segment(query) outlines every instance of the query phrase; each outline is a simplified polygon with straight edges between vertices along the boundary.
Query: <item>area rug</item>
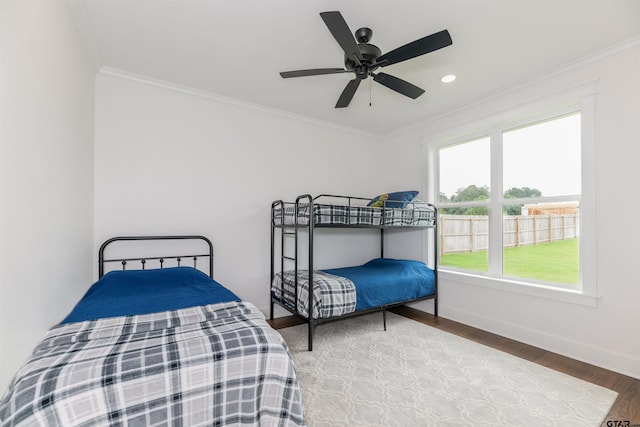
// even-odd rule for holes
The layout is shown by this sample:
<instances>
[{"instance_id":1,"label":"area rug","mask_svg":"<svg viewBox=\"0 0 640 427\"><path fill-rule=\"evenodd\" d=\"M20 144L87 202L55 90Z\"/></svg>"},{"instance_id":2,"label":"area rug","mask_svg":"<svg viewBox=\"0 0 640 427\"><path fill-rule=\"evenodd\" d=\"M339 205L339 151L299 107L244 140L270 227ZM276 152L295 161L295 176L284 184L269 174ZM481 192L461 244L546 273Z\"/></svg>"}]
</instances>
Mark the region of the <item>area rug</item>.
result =
<instances>
[{"instance_id":1,"label":"area rug","mask_svg":"<svg viewBox=\"0 0 640 427\"><path fill-rule=\"evenodd\" d=\"M381 314L375 313L316 326L313 352L307 352L307 324L280 330L292 353L302 391L306 422L310 427L331 426L457 426L563 426L600 426L617 396L616 392L575 378L392 313L387 314L387 332L383 331Z\"/></svg>"}]
</instances>

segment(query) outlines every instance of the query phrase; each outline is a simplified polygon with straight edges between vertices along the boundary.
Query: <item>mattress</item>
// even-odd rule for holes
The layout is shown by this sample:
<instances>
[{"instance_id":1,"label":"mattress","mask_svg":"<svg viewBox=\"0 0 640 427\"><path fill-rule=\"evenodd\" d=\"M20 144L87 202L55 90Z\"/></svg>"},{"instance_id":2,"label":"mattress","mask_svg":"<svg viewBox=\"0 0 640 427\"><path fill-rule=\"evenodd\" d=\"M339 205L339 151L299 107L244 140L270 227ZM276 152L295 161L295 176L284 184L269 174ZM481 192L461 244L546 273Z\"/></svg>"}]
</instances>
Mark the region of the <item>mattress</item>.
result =
<instances>
[{"instance_id":1,"label":"mattress","mask_svg":"<svg viewBox=\"0 0 640 427\"><path fill-rule=\"evenodd\" d=\"M61 323L67 323L111 317L153 313L221 302L240 301L239 297L203 272L192 267L174 267L160 269L113 271L109 272L91 286L82 298Z\"/></svg>"},{"instance_id":2,"label":"mattress","mask_svg":"<svg viewBox=\"0 0 640 427\"><path fill-rule=\"evenodd\" d=\"M415 201L407 204L405 208L380 208L364 206L355 206L331 204L313 204L313 225L379 226L416 227L430 227L435 225L435 209L429 204L419 201ZM295 204L285 204L285 208L273 208L273 220L275 226L288 225L309 225L311 210L309 204L299 204L297 214Z\"/></svg>"},{"instance_id":3,"label":"mattress","mask_svg":"<svg viewBox=\"0 0 640 427\"><path fill-rule=\"evenodd\" d=\"M313 276L314 285L313 304L313 318L327 318L352 313L356 308L356 293L355 284L350 280L343 277L325 273L321 271L314 271ZM292 310L296 311L305 317L309 317L309 270L302 269L297 272L298 282L298 288L297 303L295 303L296 274L293 270L277 273L274 278L271 289L274 297L278 299Z\"/></svg>"},{"instance_id":4,"label":"mattress","mask_svg":"<svg viewBox=\"0 0 640 427\"><path fill-rule=\"evenodd\" d=\"M326 273L347 278L355 284L356 290L356 310L362 310L430 296L435 294L435 273L424 262L412 260L383 258L376 258L360 266L322 270Z\"/></svg>"},{"instance_id":5,"label":"mattress","mask_svg":"<svg viewBox=\"0 0 640 427\"><path fill-rule=\"evenodd\" d=\"M359 266L314 271L313 278L314 283L313 318L325 318L347 314L352 312L435 295L435 273L421 261L377 258ZM276 274L270 290L276 298L305 317L309 317L309 281L308 270L298 270L298 290L297 301L294 308L295 294L295 274L293 270Z\"/></svg>"},{"instance_id":6,"label":"mattress","mask_svg":"<svg viewBox=\"0 0 640 427\"><path fill-rule=\"evenodd\" d=\"M225 425L244 426L263 425L296 426L304 425L301 395L293 364L286 345L281 336L270 327L259 310L250 303L234 301L147 314L114 317L63 324L51 329L10 383L8 390L0 401L0 425L100 426L117 425Z\"/></svg>"}]
</instances>

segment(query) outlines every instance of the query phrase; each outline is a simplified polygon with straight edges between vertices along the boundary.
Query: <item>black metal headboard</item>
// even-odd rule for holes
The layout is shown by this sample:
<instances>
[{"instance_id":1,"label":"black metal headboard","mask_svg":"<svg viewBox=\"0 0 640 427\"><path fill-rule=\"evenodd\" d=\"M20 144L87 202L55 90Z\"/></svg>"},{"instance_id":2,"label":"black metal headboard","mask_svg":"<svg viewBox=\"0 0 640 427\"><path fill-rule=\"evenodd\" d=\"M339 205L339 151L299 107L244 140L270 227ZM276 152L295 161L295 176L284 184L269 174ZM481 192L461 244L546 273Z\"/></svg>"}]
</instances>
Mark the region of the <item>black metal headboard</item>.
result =
<instances>
[{"instance_id":1,"label":"black metal headboard","mask_svg":"<svg viewBox=\"0 0 640 427\"><path fill-rule=\"evenodd\" d=\"M138 261L141 263L141 269L145 269L147 261L155 260L159 262L161 269L166 260L176 260L178 267L183 260L196 267L199 258L208 258L209 276L213 279L213 246L210 240L204 236L194 235L179 235L175 236L126 236L114 237L107 240L100 246L98 258L99 268L99 279L105 274L105 264L117 262L121 264L123 270L126 269L128 263ZM159 256L155 255L151 256L141 256L105 259L104 255L106 247L114 242L125 241L169 241L172 240L191 240L204 242L208 247L208 253L191 253L175 255Z\"/></svg>"}]
</instances>

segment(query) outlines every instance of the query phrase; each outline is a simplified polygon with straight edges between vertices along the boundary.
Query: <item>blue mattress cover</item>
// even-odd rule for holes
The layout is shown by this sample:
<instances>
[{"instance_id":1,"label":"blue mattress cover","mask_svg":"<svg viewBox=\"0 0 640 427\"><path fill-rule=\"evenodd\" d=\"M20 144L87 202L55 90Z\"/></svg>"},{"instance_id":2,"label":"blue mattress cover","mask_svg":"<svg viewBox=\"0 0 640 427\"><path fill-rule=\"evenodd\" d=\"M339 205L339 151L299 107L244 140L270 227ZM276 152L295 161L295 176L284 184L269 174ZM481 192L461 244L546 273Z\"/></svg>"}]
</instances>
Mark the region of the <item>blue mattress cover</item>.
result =
<instances>
[{"instance_id":1,"label":"blue mattress cover","mask_svg":"<svg viewBox=\"0 0 640 427\"><path fill-rule=\"evenodd\" d=\"M191 267L173 267L160 269L117 271L111 271L93 284L61 324L111 317L151 313L222 302L240 301L239 297L203 272Z\"/></svg>"},{"instance_id":2,"label":"blue mattress cover","mask_svg":"<svg viewBox=\"0 0 640 427\"><path fill-rule=\"evenodd\" d=\"M435 276L433 270L420 261L382 258L376 258L360 266L321 270L327 273L345 277L354 282L356 290L356 311L432 295L435 293Z\"/></svg>"}]
</instances>

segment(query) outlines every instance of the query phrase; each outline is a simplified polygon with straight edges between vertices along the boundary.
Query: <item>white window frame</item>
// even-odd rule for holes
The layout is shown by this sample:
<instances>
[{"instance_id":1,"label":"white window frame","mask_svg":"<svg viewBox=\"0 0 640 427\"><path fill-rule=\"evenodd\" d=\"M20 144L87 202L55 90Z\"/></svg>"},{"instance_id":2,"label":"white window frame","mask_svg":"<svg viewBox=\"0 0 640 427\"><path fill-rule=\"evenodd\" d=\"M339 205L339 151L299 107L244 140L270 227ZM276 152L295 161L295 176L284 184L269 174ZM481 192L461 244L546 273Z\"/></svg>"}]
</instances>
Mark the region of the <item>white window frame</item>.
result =
<instances>
[{"instance_id":1,"label":"white window frame","mask_svg":"<svg viewBox=\"0 0 640 427\"><path fill-rule=\"evenodd\" d=\"M425 136L423 145L425 162L424 174L425 192L432 203L439 205L439 186L438 153L441 147L462 143L489 136L491 149L491 196L488 204L490 212L501 212L504 199L501 191L502 187L502 133L515 128L534 124L576 112L581 113L581 193L578 199L580 206L580 289L552 285L524 278L508 278L502 275L502 215L489 215L489 263L488 272L462 271L439 266L440 278L447 281L463 283L588 306L595 306L599 297L597 292L596 267L595 143L595 81L590 81L547 97L487 115L482 119L462 124L454 129Z\"/></svg>"}]
</instances>

